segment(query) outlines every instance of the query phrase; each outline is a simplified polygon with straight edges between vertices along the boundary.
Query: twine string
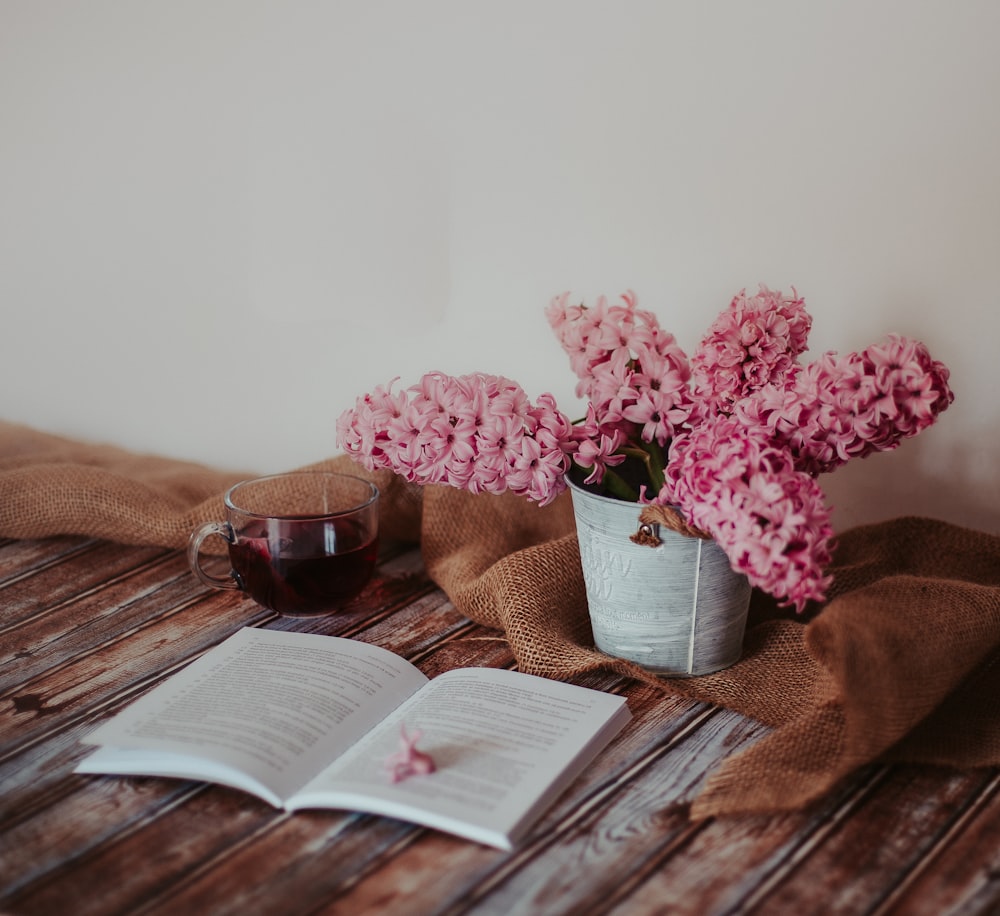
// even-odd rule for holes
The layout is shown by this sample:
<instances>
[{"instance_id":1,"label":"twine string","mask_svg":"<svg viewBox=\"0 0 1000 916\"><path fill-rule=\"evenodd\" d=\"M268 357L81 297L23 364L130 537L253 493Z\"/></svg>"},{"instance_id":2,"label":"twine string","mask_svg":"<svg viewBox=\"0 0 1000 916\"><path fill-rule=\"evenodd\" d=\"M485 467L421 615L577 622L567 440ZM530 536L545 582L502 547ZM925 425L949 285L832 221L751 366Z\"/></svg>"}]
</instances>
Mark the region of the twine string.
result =
<instances>
[{"instance_id":1,"label":"twine string","mask_svg":"<svg viewBox=\"0 0 1000 916\"><path fill-rule=\"evenodd\" d=\"M707 540L711 540L711 535L692 525L688 524L680 513L672 507L663 505L650 504L643 507L639 519L640 525L638 530L629 537L631 541L641 546L658 547L662 542L657 532L658 526L663 526L683 536Z\"/></svg>"}]
</instances>

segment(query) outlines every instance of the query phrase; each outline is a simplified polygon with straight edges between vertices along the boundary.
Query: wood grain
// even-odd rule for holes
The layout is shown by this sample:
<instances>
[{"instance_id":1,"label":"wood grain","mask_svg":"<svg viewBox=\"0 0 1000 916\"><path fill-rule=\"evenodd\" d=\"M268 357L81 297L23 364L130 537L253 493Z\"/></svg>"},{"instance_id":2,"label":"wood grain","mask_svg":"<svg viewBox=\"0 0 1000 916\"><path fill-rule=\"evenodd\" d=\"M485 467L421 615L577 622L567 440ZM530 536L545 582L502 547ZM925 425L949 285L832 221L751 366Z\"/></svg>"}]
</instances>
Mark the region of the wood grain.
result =
<instances>
[{"instance_id":1,"label":"wood grain","mask_svg":"<svg viewBox=\"0 0 1000 916\"><path fill-rule=\"evenodd\" d=\"M463 665L514 666L503 635L465 619L427 577L416 549L385 548L374 580L358 601L334 616L304 620L282 619L235 592L207 591L191 576L181 553L76 538L0 541L0 911L6 914L228 913L419 914L506 913L546 914L871 913L931 914L990 911L1000 906L1000 772L875 765L858 773L811 810L783 816L691 821L688 809L699 788L721 760L762 737L767 728L729 711L693 702L616 676L593 674L579 683L628 696L634 718L615 742L557 800L517 851L505 853L391 819L334 811L286 814L234 790L179 780L76 776L70 771L87 750L79 741L92 727L244 625L343 635L381 645L413 661L429 676Z\"/></svg>"}]
</instances>

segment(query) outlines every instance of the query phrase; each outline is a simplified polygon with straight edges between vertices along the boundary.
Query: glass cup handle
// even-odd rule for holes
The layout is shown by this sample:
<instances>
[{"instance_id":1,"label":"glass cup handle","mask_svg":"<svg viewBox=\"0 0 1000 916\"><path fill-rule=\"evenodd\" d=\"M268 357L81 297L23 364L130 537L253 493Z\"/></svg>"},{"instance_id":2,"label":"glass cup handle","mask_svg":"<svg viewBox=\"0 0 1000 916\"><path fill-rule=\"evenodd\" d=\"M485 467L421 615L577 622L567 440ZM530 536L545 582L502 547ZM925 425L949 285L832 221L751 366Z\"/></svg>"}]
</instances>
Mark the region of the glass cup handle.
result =
<instances>
[{"instance_id":1,"label":"glass cup handle","mask_svg":"<svg viewBox=\"0 0 1000 916\"><path fill-rule=\"evenodd\" d=\"M200 550L202 543L208 536L215 535L220 536L230 544L235 543L235 534L229 522L210 522L202 525L191 534L187 548L187 557L191 569L200 581L212 588L231 589L239 589L239 585L231 575L224 577L215 576L205 571L200 564Z\"/></svg>"}]
</instances>

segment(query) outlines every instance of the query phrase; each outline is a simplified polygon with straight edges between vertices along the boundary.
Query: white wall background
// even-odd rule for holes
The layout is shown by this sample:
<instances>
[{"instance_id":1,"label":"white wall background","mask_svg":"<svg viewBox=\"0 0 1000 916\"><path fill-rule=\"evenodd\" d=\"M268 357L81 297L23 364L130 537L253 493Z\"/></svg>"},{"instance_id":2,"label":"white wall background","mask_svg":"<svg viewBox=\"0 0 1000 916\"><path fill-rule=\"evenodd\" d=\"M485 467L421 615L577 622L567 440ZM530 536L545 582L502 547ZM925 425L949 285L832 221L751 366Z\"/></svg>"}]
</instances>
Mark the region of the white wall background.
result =
<instances>
[{"instance_id":1,"label":"white wall background","mask_svg":"<svg viewBox=\"0 0 1000 916\"><path fill-rule=\"evenodd\" d=\"M838 527L910 512L1000 531L1000 325L997 269L1000 253L1000 4L993 0L504 0L330 0L0 0L0 417L64 434L236 468L271 472L334 455L334 420L360 393L399 374L407 385L428 369L499 372L517 379L534 395L550 389L573 414L572 378L543 317L548 299L565 288L586 299L632 287L688 350L741 287L798 288L814 317L811 352L857 350L893 330L923 339L950 368L957 401L934 428L896 451L845 468L825 480Z\"/></svg>"}]
</instances>

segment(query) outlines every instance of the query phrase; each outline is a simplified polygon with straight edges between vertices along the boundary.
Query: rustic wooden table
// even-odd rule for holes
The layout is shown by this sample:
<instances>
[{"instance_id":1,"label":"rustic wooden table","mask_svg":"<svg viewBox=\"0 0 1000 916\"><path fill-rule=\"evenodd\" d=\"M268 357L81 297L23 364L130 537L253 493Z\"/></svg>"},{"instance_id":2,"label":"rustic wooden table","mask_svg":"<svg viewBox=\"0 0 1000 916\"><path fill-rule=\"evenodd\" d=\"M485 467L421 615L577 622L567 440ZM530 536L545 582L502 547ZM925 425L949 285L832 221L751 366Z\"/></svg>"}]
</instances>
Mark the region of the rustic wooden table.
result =
<instances>
[{"instance_id":1,"label":"rustic wooden table","mask_svg":"<svg viewBox=\"0 0 1000 916\"><path fill-rule=\"evenodd\" d=\"M208 592L191 576L181 553L75 538L40 541L0 541L0 912L7 914L172 913L194 914L685 913L967 913L1000 910L1000 772L960 773L915 767L871 766L809 813L691 823L686 810L698 787L718 760L761 735L763 727L727 711L678 699L612 676L580 680L588 686L627 694L635 719L550 810L516 852L506 853L389 819L338 812L281 813L235 790L175 780L80 776L70 771L87 751L78 740L95 725L243 625L338 634L379 644L413 661L430 676L459 665L512 665L504 639L462 617L426 576L416 550L385 550L374 583L347 612L308 621L279 619L236 592Z\"/></svg>"}]
</instances>

